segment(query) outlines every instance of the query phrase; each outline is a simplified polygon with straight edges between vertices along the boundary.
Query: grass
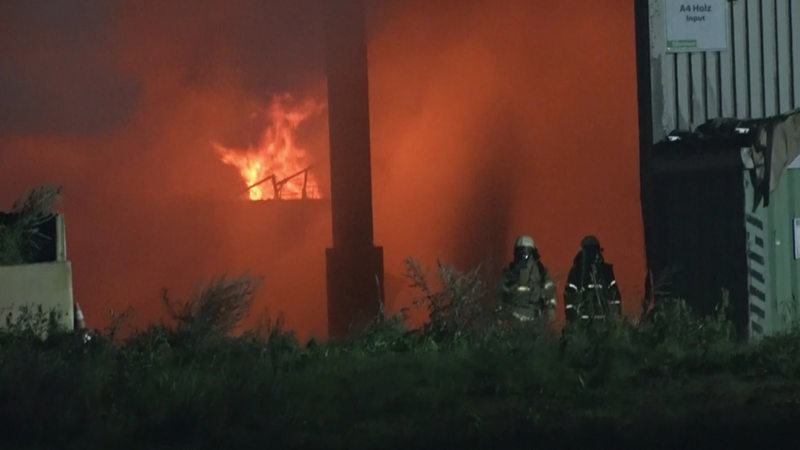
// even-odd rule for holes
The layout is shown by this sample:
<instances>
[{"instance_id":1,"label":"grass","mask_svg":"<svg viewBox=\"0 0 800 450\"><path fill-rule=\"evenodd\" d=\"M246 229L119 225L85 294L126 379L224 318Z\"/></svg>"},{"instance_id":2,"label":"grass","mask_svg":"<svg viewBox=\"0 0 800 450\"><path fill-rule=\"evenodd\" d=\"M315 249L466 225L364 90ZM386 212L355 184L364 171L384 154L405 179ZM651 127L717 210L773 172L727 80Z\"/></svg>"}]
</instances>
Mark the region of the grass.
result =
<instances>
[{"instance_id":1,"label":"grass","mask_svg":"<svg viewBox=\"0 0 800 450\"><path fill-rule=\"evenodd\" d=\"M716 352L709 347L644 347L624 337L609 338L597 346L580 336L565 345L554 337L520 341L471 339L437 348L425 344L423 336L405 337L419 343L392 350L368 345L374 338L344 343L298 344L288 333L200 339L162 327L151 327L116 345L97 333L88 343L77 333L54 334L43 340L30 336L4 335L0 341L0 431L3 448L59 447L201 448L481 448L491 443L507 448L617 447L638 444L672 449L682 441L715 444L712 438L730 441L745 430L764 433L758 426L774 429L793 417L800 401L797 333L769 338L757 344L737 344L713 355L709 364L700 355Z\"/></svg>"},{"instance_id":2,"label":"grass","mask_svg":"<svg viewBox=\"0 0 800 450\"><path fill-rule=\"evenodd\" d=\"M418 303L429 311L432 320L418 328L408 328L403 315L378 317L358 335L339 342L312 341L301 343L276 320L254 330L232 333L261 281L248 275L216 278L183 303L163 297L175 323L148 327L123 340L116 336L116 326L89 334L41 329L49 321L34 317L0 333L0 448L254 448L320 449L423 448L719 448L775 445L794 429L800 406L800 330L746 344L734 338L722 304L715 315L698 317L679 299L661 298L640 323L628 320L554 332L540 326L511 326L494 320L492 308L485 308L486 290L473 271L464 273L442 263L437 264L438 283L430 282L421 266L409 260L409 276L422 293Z\"/></svg>"}]
</instances>

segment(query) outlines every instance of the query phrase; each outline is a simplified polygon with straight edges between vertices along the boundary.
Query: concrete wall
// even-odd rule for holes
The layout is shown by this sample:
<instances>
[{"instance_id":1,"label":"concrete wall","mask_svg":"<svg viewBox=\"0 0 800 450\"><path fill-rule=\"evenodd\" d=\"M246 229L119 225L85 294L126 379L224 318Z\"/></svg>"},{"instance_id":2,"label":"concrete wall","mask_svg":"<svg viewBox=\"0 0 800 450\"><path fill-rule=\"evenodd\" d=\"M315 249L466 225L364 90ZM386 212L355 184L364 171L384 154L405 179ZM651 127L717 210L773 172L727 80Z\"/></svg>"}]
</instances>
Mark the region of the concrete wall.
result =
<instances>
[{"instance_id":1,"label":"concrete wall","mask_svg":"<svg viewBox=\"0 0 800 450\"><path fill-rule=\"evenodd\" d=\"M40 306L44 312L55 311L59 318L58 323L68 329L73 329L73 323L72 270L70 261L4 266L0 266L0 328L5 328L10 314L12 322L16 320L21 316L20 308L25 307L34 313Z\"/></svg>"},{"instance_id":2,"label":"concrete wall","mask_svg":"<svg viewBox=\"0 0 800 450\"><path fill-rule=\"evenodd\" d=\"M59 214L56 218L56 234L53 244L56 248L56 261L6 266L0 266L0 328L6 328L9 321L14 322L24 316L23 310L27 309L31 313L35 314L40 309L46 314L54 311L60 325L67 329L74 328L72 274L71 264L66 258L66 242L63 216Z\"/></svg>"}]
</instances>

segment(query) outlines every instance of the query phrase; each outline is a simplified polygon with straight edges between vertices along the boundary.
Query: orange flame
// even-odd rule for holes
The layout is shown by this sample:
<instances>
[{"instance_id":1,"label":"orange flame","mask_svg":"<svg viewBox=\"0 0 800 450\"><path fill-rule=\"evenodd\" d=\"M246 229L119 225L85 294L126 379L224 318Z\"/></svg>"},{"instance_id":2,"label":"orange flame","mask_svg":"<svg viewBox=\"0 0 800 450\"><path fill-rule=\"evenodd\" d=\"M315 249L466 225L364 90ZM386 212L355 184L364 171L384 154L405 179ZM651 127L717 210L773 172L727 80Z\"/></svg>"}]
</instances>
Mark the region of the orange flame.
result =
<instances>
[{"instance_id":1,"label":"orange flame","mask_svg":"<svg viewBox=\"0 0 800 450\"><path fill-rule=\"evenodd\" d=\"M216 142L211 143L223 163L234 166L239 169L241 177L247 186L250 200L321 198L321 192L316 179L310 169L311 165L306 150L297 146L295 142L295 133L299 125L310 116L321 111L325 106L309 99L301 103L294 102L290 93L272 97L267 110L269 124L263 132L258 143L245 149L228 148Z\"/></svg>"}]
</instances>

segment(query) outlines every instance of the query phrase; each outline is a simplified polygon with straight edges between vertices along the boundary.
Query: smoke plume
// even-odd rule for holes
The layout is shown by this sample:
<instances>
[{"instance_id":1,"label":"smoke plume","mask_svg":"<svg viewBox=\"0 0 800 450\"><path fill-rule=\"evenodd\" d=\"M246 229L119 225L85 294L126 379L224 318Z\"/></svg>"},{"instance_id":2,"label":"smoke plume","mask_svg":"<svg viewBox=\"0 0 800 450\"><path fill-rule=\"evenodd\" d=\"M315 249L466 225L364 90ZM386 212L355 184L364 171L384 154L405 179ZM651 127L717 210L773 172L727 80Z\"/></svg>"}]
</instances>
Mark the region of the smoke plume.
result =
<instances>
[{"instance_id":1,"label":"smoke plume","mask_svg":"<svg viewBox=\"0 0 800 450\"><path fill-rule=\"evenodd\" d=\"M106 326L108 311L134 308L139 325L164 318L159 293L163 287L181 297L213 275L248 270L265 278L253 315L284 313L287 323L302 336L325 334L324 248L330 245L329 202L269 204L244 201L239 171L222 162L210 143L245 149L256 141L266 125L269 96L284 93L325 101L322 8L318 0L200 0L191 2L74 0L60 2L9 0L0 3L0 146L0 207L39 183L63 184L69 258L73 263L74 292L91 326ZM532 234L561 287L583 234L597 234L615 266L629 312L635 311L645 270L639 198L633 7L609 0L583 3L579 9L569 2L468 0L372 0L367 2L375 243L384 247L389 308L407 305L412 295L402 277L404 257L412 256L432 266L437 256L464 269L483 262L489 275L498 275L517 234ZM317 163L317 176L324 187L328 182L327 121L322 113L303 122L296 137Z\"/></svg>"}]
</instances>

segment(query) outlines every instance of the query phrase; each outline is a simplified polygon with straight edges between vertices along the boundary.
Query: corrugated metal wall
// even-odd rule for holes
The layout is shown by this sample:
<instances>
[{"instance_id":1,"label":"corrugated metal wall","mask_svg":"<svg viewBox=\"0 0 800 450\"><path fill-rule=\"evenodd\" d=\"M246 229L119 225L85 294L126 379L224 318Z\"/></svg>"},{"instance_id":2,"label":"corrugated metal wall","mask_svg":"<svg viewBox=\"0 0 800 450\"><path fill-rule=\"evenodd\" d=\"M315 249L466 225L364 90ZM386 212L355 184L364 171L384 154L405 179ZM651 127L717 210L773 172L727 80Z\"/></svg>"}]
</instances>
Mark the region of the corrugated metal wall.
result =
<instances>
[{"instance_id":1,"label":"corrugated metal wall","mask_svg":"<svg viewBox=\"0 0 800 450\"><path fill-rule=\"evenodd\" d=\"M650 15L653 98L653 123L654 141L658 141L674 129L690 130L709 119L718 117L759 118L787 112L800 106L800 3L796 0L735 0L727 2L728 48L724 51L681 53L667 53L665 39L664 0L650 0Z\"/></svg>"},{"instance_id":2,"label":"corrugated metal wall","mask_svg":"<svg viewBox=\"0 0 800 450\"><path fill-rule=\"evenodd\" d=\"M724 117L745 119L766 117L787 112L800 107L800 0L733 0L725 3L728 40L726 50L688 53L668 53L666 49L664 9L666 0L649 0L653 142L658 142L674 129L690 130L710 119ZM774 212L783 198L795 198L786 193L778 193L770 208L752 210L752 193L749 186L744 185L747 196L743 210L743 237L746 241L746 253L741 256L746 264L747 289L740 294L746 301L746 327L751 337L756 337L772 329L779 319L777 292L783 279L776 276L777 265L786 261L774 255L774 243L786 237L784 228L791 226L785 212ZM693 250L698 258L705 252L716 252L718 258L739 258L743 246L728 240L741 224L730 224L730 229L720 230L715 242L704 242ZM703 200L709 195L699 195L683 208L688 216L694 215L696 221L708 214L720 217L722 204L710 204ZM678 222L655 224L655 241L672 239L681 227ZM673 194L666 192L653 197L654 217L668 217L662 212L670 207L662 200ZM696 279L701 275L694 275L693 289L711 281ZM701 189L716 189L710 180ZM672 182L679 180L686 175L675 173ZM707 170L708 177L716 176L713 171ZM783 189L792 188L788 180ZM742 198L737 189L736 197Z\"/></svg>"}]
</instances>

